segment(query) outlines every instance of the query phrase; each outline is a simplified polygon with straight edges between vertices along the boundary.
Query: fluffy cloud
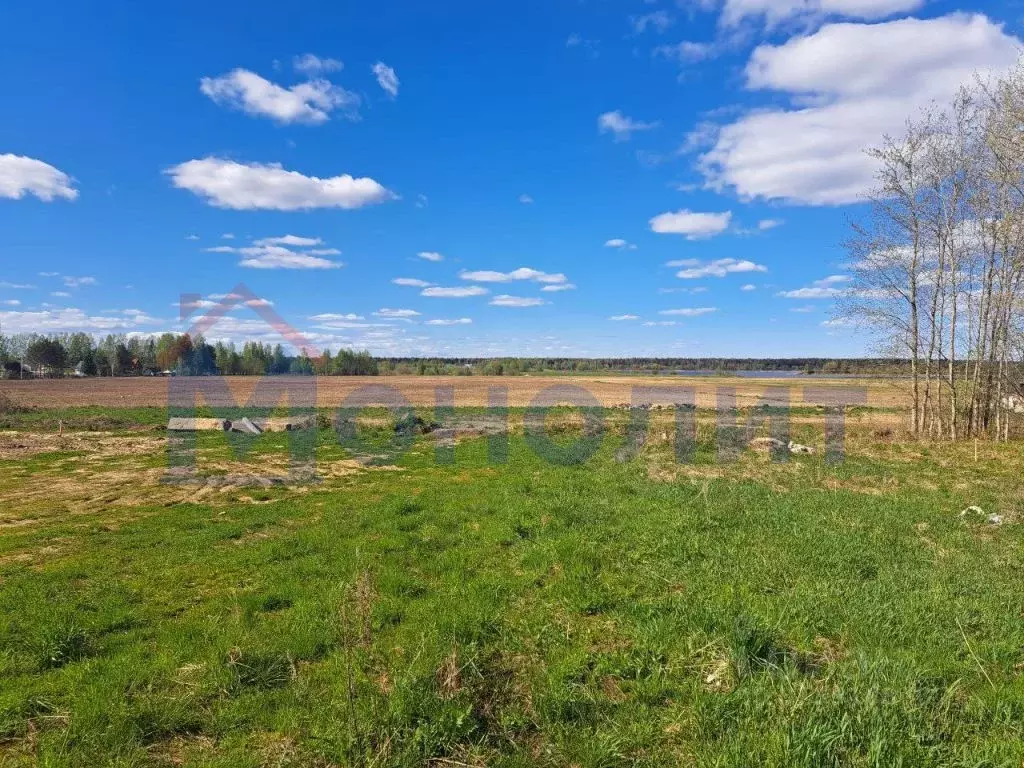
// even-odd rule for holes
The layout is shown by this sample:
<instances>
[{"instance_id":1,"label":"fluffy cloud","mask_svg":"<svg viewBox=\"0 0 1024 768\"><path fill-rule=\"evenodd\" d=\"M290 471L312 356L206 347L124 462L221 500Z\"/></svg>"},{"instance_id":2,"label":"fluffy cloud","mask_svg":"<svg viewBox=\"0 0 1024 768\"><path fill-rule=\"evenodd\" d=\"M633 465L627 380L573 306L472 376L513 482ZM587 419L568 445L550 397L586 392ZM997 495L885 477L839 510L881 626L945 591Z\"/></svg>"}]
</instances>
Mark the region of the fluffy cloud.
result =
<instances>
[{"instance_id":1,"label":"fluffy cloud","mask_svg":"<svg viewBox=\"0 0 1024 768\"><path fill-rule=\"evenodd\" d=\"M615 238L606 241L603 247L609 248L629 250L635 250L638 246L620 238Z\"/></svg>"},{"instance_id":2,"label":"fluffy cloud","mask_svg":"<svg viewBox=\"0 0 1024 768\"><path fill-rule=\"evenodd\" d=\"M74 276L62 276L62 279L66 287L77 288L84 286L93 286L98 284L97 278L90 276L82 276L78 277Z\"/></svg>"},{"instance_id":3,"label":"fluffy cloud","mask_svg":"<svg viewBox=\"0 0 1024 768\"><path fill-rule=\"evenodd\" d=\"M758 221L758 231L767 231L783 225L785 221L778 219L766 219Z\"/></svg>"},{"instance_id":4,"label":"fluffy cloud","mask_svg":"<svg viewBox=\"0 0 1024 768\"><path fill-rule=\"evenodd\" d=\"M647 122L637 121L624 115L618 110L601 114L597 120L598 128L600 133L613 133L615 141L625 141L630 139L633 132L651 130L656 128L661 124L657 122Z\"/></svg>"},{"instance_id":5,"label":"fluffy cloud","mask_svg":"<svg viewBox=\"0 0 1024 768\"><path fill-rule=\"evenodd\" d=\"M11 154L1 154L0 159L0 198L22 199L26 194L30 194L45 202L50 202L57 198L74 201L80 193L72 187L73 183L69 176L51 165L37 159Z\"/></svg>"},{"instance_id":6,"label":"fluffy cloud","mask_svg":"<svg viewBox=\"0 0 1024 768\"><path fill-rule=\"evenodd\" d=\"M310 317L309 319L322 322L337 321L355 321L364 320L363 316L353 313L342 314L334 313L322 313Z\"/></svg>"},{"instance_id":7,"label":"fluffy cloud","mask_svg":"<svg viewBox=\"0 0 1024 768\"><path fill-rule=\"evenodd\" d=\"M31 290L36 288L36 285L28 284L16 283L5 281L0 281L0 288L19 290Z\"/></svg>"},{"instance_id":8,"label":"fluffy cloud","mask_svg":"<svg viewBox=\"0 0 1024 768\"><path fill-rule=\"evenodd\" d=\"M528 194L524 194L519 195L518 201L522 204L529 205L534 203L534 199Z\"/></svg>"},{"instance_id":9,"label":"fluffy cloud","mask_svg":"<svg viewBox=\"0 0 1024 768\"><path fill-rule=\"evenodd\" d=\"M258 209L287 211L329 208L353 209L394 199L395 195L370 177L354 178L348 174L327 178L319 178L284 169L280 164L245 164L218 158L208 157L182 163L166 171L175 187L188 190L205 199L212 206L240 210L254 210Z\"/></svg>"},{"instance_id":10,"label":"fluffy cloud","mask_svg":"<svg viewBox=\"0 0 1024 768\"><path fill-rule=\"evenodd\" d=\"M559 292L571 290L575 290L577 285L570 283L562 283L560 284L549 284L541 288L541 292Z\"/></svg>"},{"instance_id":11,"label":"fluffy cloud","mask_svg":"<svg viewBox=\"0 0 1024 768\"><path fill-rule=\"evenodd\" d=\"M838 287L852 280L848 275L834 275L814 282L811 286L789 291L780 292L777 296L793 299L828 299L844 295L847 289Z\"/></svg>"},{"instance_id":12,"label":"fluffy cloud","mask_svg":"<svg viewBox=\"0 0 1024 768\"><path fill-rule=\"evenodd\" d=\"M740 290L744 292L751 292L757 290L757 286L753 284L746 284L741 286Z\"/></svg>"},{"instance_id":13,"label":"fluffy cloud","mask_svg":"<svg viewBox=\"0 0 1024 768\"><path fill-rule=\"evenodd\" d=\"M665 266L676 267L683 267L675 276L681 279L700 279L708 277L716 277L721 278L733 273L768 272L767 267L748 260L740 260L728 258L707 262L694 259L681 260L668 262Z\"/></svg>"},{"instance_id":14,"label":"fluffy cloud","mask_svg":"<svg viewBox=\"0 0 1024 768\"><path fill-rule=\"evenodd\" d=\"M422 251L417 254L418 258L429 261L434 262L438 262L443 261L444 257L441 253L429 251Z\"/></svg>"},{"instance_id":15,"label":"fluffy cloud","mask_svg":"<svg viewBox=\"0 0 1024 768\"><path fill-rule=\"evenodd\" d=\"M394 69L388 66L382 62L378 61L373 65L372 70L376 78L378 85L392 97L397 97L399 90L400 82Z\"/></svg>"},{"instance_id":16,"label":"fluffy cloud","mask_svg":"<svg viewBox=\"0 0 1024 768\"><path fill-rule=\"evenodd\" d=\"M783 92L790 96L792 107L756 110L719 129L713 147L700 158L699 166L710 186L719 189L731 187L742 197L772 199L815 205L837 205L859 201L872 186L875 163L862 150L879 143L884 134L899 135L907 118L932 101L947 103L957 87L976 75L1007 69L1017 60L1022 42L982 15L955 14L926 21L912 18L871 25L846 23L828 25L807 36L797 37L779 46L761 45L753 52L745 71L749 89Z\"/></svg>"},{"instance_id":17,"label":"fluffy cloud","mask_svg":"<svg viewBox=\"0 0 1024 768\"><path fill-rule=\"evenodd\" d=\"M639 316L630 314L619 315L608 318L613 321L634 321L640 319Z\"/></svg>"},{"instance_id":18,"label":"fluffy cloud","mask_svg":"<svg viewBox=\"0 0 1024 768\"><path fill-rule=\"evenodd\" d=\"M288 234L283 236L263 238L254 241L254 244L260 246L269 246L308 247L317 246L323 244L322 238L314 238L304 237Z\"/></svg>"},{"instance_id":19,"label":"fluffy cloud","mask_svg":"<svg viewBox=\"0 0 1024 768\"><path fill-rule=\"evenodd\" d=\"M426 325L441 326L466 325L472 323L472 318L458 318L456 319L434 319L426 321Z\"/></svg>"},{"instance_id":20,"label":"fluffy cloud","mask_svg":"<svg viewBox=\"0 0 1024 768\"><path fill-rule=\"evenodd\" d=\"M731 222L732 216L732 211L720 213L702 213L683 209L678 211L662 213L649 220L650 228L653 232L663 234L680 234L686 236L690 240L698 240L713 237L727 230Z\"/></svg>"},{"instance_id":21,"label":"fluffy cloud","mask_svg":"<svg viewBox=\"0 0 1024 768\"><path fill-rule=\"evenodd\" d=\"M562 284L567 282L567 277L560 273L551 274L530 268L522 267L506 273L488 270L468 271L464 270L459 273L460 279L477 282L490 282L501 283L526 280L548 284Z\"/></svg>"},{"instance_id":22,"label":"fluffy cloud","mask_svg":"<svg viewBox=\"0 0 1024 768\"><path fill-rule=\"evenodd\" d=\"M315 249L303 251L297 251L292 248L308 245L322 244L323 240L290 235L279 237L262 238L254 241L252 245L241 247L224 245L207 248L206 252L238 254L243 257L239 262L239 266L260 269L335 269L343 267L343 263L324 258L324 255L334 255L340 252L335 249ZM294 247L284 247L285 243Z\"/></svg>"},{"instance_id":23,"label":"fluffy cloud","mask_svg":"<svg viewBox=\"0 0 1024 768\"><path fill-rule=\"evenodd\" d=\"M307 53L293 58L293 68L298 71L310 76L325 72L333 72L343 70L343 63L339 60L331 58L321 58L311 53Z\"/></svg>"},{"instance_id":24,"label":"fluffy cloud","mask_svg":"<svg viewBox=\"0 0 1024 768\"><path fill-rule=\"evenodd\" d=\"M444 298L463 298L484 295L488 293L488 290L479 286L443 287L434 286L424 288L420 295L425 297Z\"/></svg>"},{"instance_id":25,"label":"fluffy cloud","mask_svg":"<svg viewBox=\"0 0 1024 768\"><path fill-rule=\"evenodd\" d=\"M245 258L239 261L239 266L260 269L334 269L341 268L343 264L320 257L292 251L281 247L267 246L260 247L240 249L241 253L246 254Z\"/></svg>"},{"instance_id":26,"label":"fluffy cloud","mask_svg":"<svg viewBox=\"0 0 1024 768\"><path fill-rule=\"evenodd\" d=\"M672 309L659 311L659 315L670 316L697 317L717 312L718 308L708 307L692 308Z\"/></svg>"},{"instance_id":27,"label":"fluffy cloud","mask_svg":"<svg viewBox=\"0 0 1024 768\"><path fill-rule=\"evenodd\" d=\"M424 288L431 286L431 283L420 279L412 278L403 278L396 278L391 281L392 283L400 286Z\"/></svg>"},{"instance_id":28,"label":"fluffy cloud","mask_svg":"<svg viewBox=\"0 0 1024 768\"><path fill-rule=\"evenodd\" d=\"M839 16L852 19L877 20L899 13L904 13L915 10L923 5L925 0L726 0L721 17L721 23L726 26L734 26L747 18L754 17L762 18L769 27L794 18L805 16Z\"/></svg>"},{"instance_id":29,"label":"fluffy cloud","mask_svg":"<svg viewBox=\"0 0 1024 768\"><path fill-rule=\"evenodd\" d=\"M373 313L373 314L380 317L404 319L415 317L421 315L418 311L407 309L397 309L383 308Z\"/></svg>"},{"instance_id":30,"label":"fluffy cloud","mask_svg":"<svg viewBox=\"0 0 1024 768\"><path fill-rule=\"evenodd\" d=\"M543 299L535 298L519 297L507 295L497 295L488 303L494 306L520 308L540 306L546 303Z\"/></svg>"},{"instance_id":31,"label":"fluffy cloud","mask_svg":"<svg viewBox=\"0 0 1024 768\"><path fill-rule=\"evenodd\" d=\"M322 79L313 80L286 88L269 81L250 71L238 68L227 74L213 78L203 77L200 82L200 91L219 105L241 110L250 115L268 117L281 124L299 123L317 125L328 121L332 111L340 109L350 118L354 119L358 117L359 96Z\"/></svg>"},{"instance_id":32,"label":"fluffy cloud","mask_svg":"<svg viewBox=\"0 0 1024 768\"><path fill-rule=\"evenodd\" d=\"M161 322L138 310L117 310L99 315L89 315L80 309L73 308L36 311L0 311L0 321L3 325L5 333L40 333L87 332L100 333L137 331L142 328Z\"/></svg>"}]
</instances>

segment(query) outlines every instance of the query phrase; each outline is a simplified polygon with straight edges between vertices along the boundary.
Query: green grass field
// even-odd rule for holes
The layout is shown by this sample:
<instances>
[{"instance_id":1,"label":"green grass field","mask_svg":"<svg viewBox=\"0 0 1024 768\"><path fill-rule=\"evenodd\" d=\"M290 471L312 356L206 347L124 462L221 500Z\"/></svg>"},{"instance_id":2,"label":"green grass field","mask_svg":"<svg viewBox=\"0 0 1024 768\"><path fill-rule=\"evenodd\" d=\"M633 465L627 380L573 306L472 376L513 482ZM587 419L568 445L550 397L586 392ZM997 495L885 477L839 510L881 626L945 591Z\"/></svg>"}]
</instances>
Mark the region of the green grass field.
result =
<instances>
[{"instance_id":1,"label":"green grass field","mask_svg":"<svg viewBox=\"0 0 1024 768\"><path fill-rule=\"evenodd\" d=\"M715 464L710 426L701 424L695 463L677 467L657 428L637 459L616 461L621 434L611 434L595 457L578 467L545 463L513 434L506 464L489 465L486 437L459 442L454 465L437 464L429 435L395 462L355 460L322 431L317 459L323 482L310 486L184 488L160 483L163 434L151 429L34 444L28 434L54 422L54 414L36 412L7 420L14 430L0 468L0 765L375 766L1020 766L1024 760L1024 560L1019 524L1024 458L1018 445L959 446L910 444L854 433L847 462L829 467L819 453L776 465L748 452L730 465ZM64 414L114 431L160 421L146 411ZM263 436L243 463L259 471L282 468L284 435ZM236 464L223 435L200 439L200 468L211 473ZM813 424L796 426L798 438L821 441ZM973 503L986 515L958 513Z\"/></svg>"}]
</instances>

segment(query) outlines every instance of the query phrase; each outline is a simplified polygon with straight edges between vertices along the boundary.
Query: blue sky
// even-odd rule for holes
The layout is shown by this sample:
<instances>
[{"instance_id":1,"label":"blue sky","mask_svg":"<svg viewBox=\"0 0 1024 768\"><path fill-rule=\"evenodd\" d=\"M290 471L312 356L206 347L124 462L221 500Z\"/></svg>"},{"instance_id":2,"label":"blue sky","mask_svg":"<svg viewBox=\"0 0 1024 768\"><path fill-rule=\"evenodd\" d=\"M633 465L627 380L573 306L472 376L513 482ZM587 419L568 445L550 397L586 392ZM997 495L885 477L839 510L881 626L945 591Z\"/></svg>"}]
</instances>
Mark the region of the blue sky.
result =
<instances>
[{"instance_id":1,"label":"blue sky","mask_svg":"<svg viewBox=\"0 0 1024 768\"><path fill-rule=\"evenodd\" d=\"M365 348L382 355L758 356L857 355L871 352L869 339L828 323L833 300L845 281L842 244L872 175L862 149L934 98L942 102L973 73L1005 70L1020 54L1022 8L1016 3L903 0L586 0L506 5L462 2L353 4L179 3L166 6L111 1L99 13L82 3L8 4L0 13L6 39L0 57L0 319L4 330L151 333L188 329L177 308L180 294L200 294L192 318L242 283L318 346ZM276 340L259 317L240 306L210 332L212 338Z\"/></svg>"}]
</instances>

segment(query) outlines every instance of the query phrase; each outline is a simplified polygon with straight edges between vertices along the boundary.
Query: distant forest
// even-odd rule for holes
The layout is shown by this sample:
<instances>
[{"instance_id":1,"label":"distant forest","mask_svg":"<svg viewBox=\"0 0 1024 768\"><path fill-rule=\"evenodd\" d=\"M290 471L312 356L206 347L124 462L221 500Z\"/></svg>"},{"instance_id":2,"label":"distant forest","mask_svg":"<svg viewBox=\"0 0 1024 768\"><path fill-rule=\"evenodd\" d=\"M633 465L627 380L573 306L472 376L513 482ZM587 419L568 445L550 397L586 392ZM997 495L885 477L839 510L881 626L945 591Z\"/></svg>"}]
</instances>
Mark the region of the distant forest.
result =
<instances>
[{"instance_id":1,"label":"distant forest","mask_svg":"<svg viewBox=\"0 0 1024 768\"><path fill-rule=\"evenodd\" d=\"M248 341L238 349L234 344L219 342L211 345L202 338L167 333L156 337L110 335L98 340L86 333L73 334L0 336L0 376L8 378L86 376L203 375L461 375L512 376L526 374L606 373L611 374L670 374L687 371L717 372L770 371L782 373L888 375L906 374L908 362L886 359L770 358L765 359L689 358L448 358L374 357L368 352L342 349L335 353L325 350L317 356L287 355L281 346Z\"/></svg>"}]
</instances>

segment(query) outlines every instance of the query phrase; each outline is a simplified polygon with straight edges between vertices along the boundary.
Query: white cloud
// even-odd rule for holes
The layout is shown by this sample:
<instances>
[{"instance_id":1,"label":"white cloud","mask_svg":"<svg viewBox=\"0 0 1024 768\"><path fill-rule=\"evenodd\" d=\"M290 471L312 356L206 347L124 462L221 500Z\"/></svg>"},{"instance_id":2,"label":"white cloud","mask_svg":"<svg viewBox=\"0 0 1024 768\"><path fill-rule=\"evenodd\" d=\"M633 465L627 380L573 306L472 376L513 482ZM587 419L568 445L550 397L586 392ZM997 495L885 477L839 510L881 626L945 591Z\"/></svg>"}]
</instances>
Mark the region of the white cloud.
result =
<instances>
[{"instance_id":1,"label":"white cloud","mask_svg":"<svg viewBox=\"0 0 1024 768\"><path fill-rule=\"evenodd\" d=\"M518 200L521 204L528 205L534 203L534 199L528 194L523 193L519 196Z\"/></svg>"},{"instance_id":2,"label":"white cloud","mask_svg":"<svg viewBox=\"0 0 1024 768\"><path fill-rule=\"evenodd\" d=\"M0 159L0 198L22 199L26 194L30 194L45 202L50 202L57 198L75 200L79 193L73 187L73 182L69 176L55 167L37 159L11 154L1 154Z\"/></svg>"},{"instance_id":3,"label":"white cloud","mask_svg":"<svg viewBox=\"0 0 1024 768\"><path fill-rule=\"evenodd\" d=\"M252 116L266 116L282 124L295 123L317 125L329 120L331 112L340 108L351 119L358 119L359 96L322 79L313 80L286 88L269 81L250 71L239 68L227 74L215 78L203 77L200 82L200 91L219 105L241 110Z\"/></svg>"},{"instance_id":4,"label":"white cloud","mask_svg":"<svg viewBox=\"0 0 1024 768\"><path fill-rule=\"evenodd\" d=\"M278 210L287 211L332 208L353 209L394 199L395 195L370 177L354 178L348 174L327 178L319 178L283 169L280 164L245 164L218 158L208 157L182 163L166 171L175 187L191 191L216 207L240 210Z\"/></svg>"},{"instance_id":5,"label":"white cloud","mask_svg":"<svg viewBox=\"0 0 1024 768\"><path fill-rule=\"evenodd\" d=\"M185 239L191 241L197 241L200 239L198 235L192 234L188 234L190 235L185 236Z\"/></svg>"},{"instance_id":6,"label":"white cloud","mask_svg":"<svg viewBox=\"0 0 1024 768\"><path fill-rule=\"evenodd\" d=\"M444 257L441 253L429 251L424 251L417 253L418 258L429 261L434 262L438 262L443 261Z\"/></svg>"},{"instance_id":7,"label":"white cloud","mask_svg":"<svg viewBox=\"0 0 1024 768\"><path fill-rule=\"evenodd\" d=\"M577 289L575 284L569 283L563 283L561 284L553 284L545 285L542 289L541 287L542 292L559 292Z\"/></svg>"},{"instance_id":8,"label":"white cloud","mask_svg":"<svg viewBox=\"0 0 1024 768\"><path fill-rule=\"evenodd\" d=\"M298 71L310 76L325 72L334 72L343 69L343 63L339 60L331 58L321 58L311 53L307 53L293 58L293 68Z\"/></svg>"},{"instance_id":9,"label":"white cloud","mask_svg":"<svg viewBox=\"0 0 1024 768\"><path fill-rule=\"evenodd\" d=\"M814 306L803 306L801 307L795 307L790 309L791 312L796 313L800 313L804 314L808 313L812 313L816 311Z\"/></svg>"},{"instance_id":10,"label":"white cloud","mask_svg":"<svg viewBox=\"0 0 1024 768\"><path fill-rule=\"evenodd\" d=\"M316 256L336 256L341 255L342 252L338 249L334 248L315 248L307 251L308 254Z\"/></svg>"},{"instance_id":11,"label":"white cloud","mask_svg":"<svg viewBox=\"0 0 1024 768\"><path fill-rule=\"evenodd\" d=\"M466 325L473 323L471 318L458 318L456 319L434 319L426 321L426 325L441 326Z\"/></svg>"},{"instance_id":12,"label":"white cloud","mask_svg":"<svg viewBox=\"0 0 1024 768\"><path fill-rule=\"evenodd\" d=\"M131 311L117 310L109 314L91 316L77 308L65 308L37 311L0 311L0 320L6 333L55 333L80 331L97 333L106 332L128 332L145 326L161 322L137 310Z\"/></svg>"},{"instance_id":13,"label":"white cloud","mask_svg":"<svg viewBox=\"0 0 1024 768\"><path fill-rule=\"evenodd\" d=\"M21 305L20 300L12 299L0 301L0 305L1 304L8 306L16 307Z\"/></svg>"},{"instance_id":14,"label":"white cloud","mask_svg":"<svg viewBox=\"0 0 1024 768\"><path fill-rule=\"evenodd\" d=\"M239 266L260 269L333 269L342 268L343 264L320 257L292 251L284 248L272 246L265 247L240 249L242 253L255 251L239 261Z\"/></svg>"},{"instance_id":15,"label":"white cloud","mask_svg":"<svg viewBox=\"0 0 1024 768\"><path fill-rule=\"evenodd\" d=\"M710 186L717 189L733 188L742 197L772 199L815 205L838 205L859 201L872 186L876 163L862 150L879 144L884 135L900 135L907 118L929 102L947 103L960 85L981 74L1005 70L1017 61L1022 41L1005 33L1002 27L981 15L954 14L925 21L911 18L876 24L832 23L807 36L796 37L779 46L761 45L753 53L745 70L748 89L786 92L793 105L756 110L719 129L714 146L700 158L699 166Z\"/></svg>"},{"instance_id":16,"label":"white cloud","mask_svg":"<svg viewBox=\"0 0 1024 768\"><path fill-rule=\"evenodd\" d=\"M93 286L98 284L97 278L90 276L75 277L73 276L63 276L62 279L64 283L67 287L76 288L83 286Z\"/></svg>"},{"instance_id":17,"label":"white cloud","mask_svg":"<svg viewBox=\"0 0 1024 768\"><path fill-rule=\"evenodd\" d=\"M668 262L666 266L677 267L685 267L675 275L681 279L700 279L708 277L715 277L722 278L729 274L736 273L767 272L767 267L748 260L741 260L726 258L705 263L698 260L685 260Z\"/></svg>"},{"instance_id":18,"label":"white cloud","mask_svg":"<svg viewBox=\"0 0 1024 768\"><path fill-rule=\"evenodd\" d=\"M378 85L392 97L397 97L399 89L400 83L394 69L388 66L382 62L378 61L373 65L372 70L376 78Z\"/></svg>"},{"instance_id":19,"label":"white cloud","mask_svg":"<svg viewBox=\"0 0 1024 768\"><path fill-rule=\"evenodd\" d=\"M331 321L357 321L365 319L360 315L352 313L343 314L333 313L322 313L310 317L311 320L324 322Z\"/></svg>"},{"instance_id":20,"label":"white cloud","mask_svg":"<svg viewBox=\"0 0 1024 768\"><path fill-rule=\"evenodd\" d=\"M661 124L657 122L647 122L637 121L624 115L618 110L604 113L598 117L597 122L600 133L613 133L615 141L626 141L630 139L633 132L651 130L656 128Z\"/></svg>"},{"instance_id":21,"label":"white cloud","mask_svg":"<svg viewBox=\"0 0 1024 768\"><path fill-rule=\"evenodd\" d=\"M609 320L616 321L634 321L640 319L639 316L630 314L619 315L610 317Z\"/></svg>"},{"instance_id":22,"label":"white cloud","mask_svg":"<svg viewBox=\"0 0 1024 768\"><path fill-rule=\"evenodd\" d=\"M243 257L239 262L239 266L260 269L336 269L345 266L341 262L333 261L317 255L312 252L299 252L279 245L263 244L273 240L279 240L284 238L270 238L256 241L252 246L239 247L229 246L219 246L207 248L206 252L239 254Z\"/></svg>"},{"instance_id":23,"label":"white cloud","mask_svg":"<svg viewBox=\"0 0 1024 768\"><path fill-rule=\"evenodd\" d=\"M780 219L763 219L758 222L758 230L763 231L767 231L782 226L784 221Z\"/></svg>"},{"instance_id":24,"label":"white cloud","mask_svg":"<svg viewBox=\"0 0 1024 768\"><path fill-rule=\"evenodd\" d=\"M675 321L648 321L641 324L645 327L665 327L676 326L678 323Z\"/></svg>"},{"instance_id":25,"label":"white cloud","mask_svg":"<svg viewBox=\"0 0 1024 768\"><path fill-rule=\"evenodd\" d=\"M715 57L717 50L713 43L683 41L676 44L659 46L654 49L653 54L684 63L692 63L706 60Z\"/></svg>"},{"instance_id":26,"label":"white cloud","mask_svg":"<svg viewBox=\"0 0 1024 768\"><path fill-rule=\"evenodd\" d=\"M753 284L746 284L741 286L740 290L746 292L751 292L757 290L757 286Z\"/></svg>"},{"instance_id":27,"label":"white cloud","mask_svg":"<svg viewBox=\"0 0 1024 768\"><path fill-rule=\"evenodd\" d=\"M521 267L510 272L502 272L487 270L470 271L464 270L459 273L460 279L477 282L494 282L501 283L526 280L549 284L562 284L567 282L567 278L564 274L558 273L552 274L525 267Z\"/></svg>"},{"instance_id":28,"label":"white cloud","mask_svg":"<svg viewBox=\"0 0 1024 768\"><path fill-rule=\"evenodd\" d=\"M271 237L255 240L254 244L258 246L268 246L273 245L295 247L309 247L322 245L323 241L319 238L314 238L304 237L289 234L279 237Z\"/></svg>"},{"instance_id":29,"label":"white cloud","mask_svg":"<svg viewBox=\"0 0 1024 768\"><path fill-rule=\"evenodd\" d=\"M391 281L392 283L400 286L424 288L431 286L431 283L417 278L403 278L396 278Z\"/></svg>"},{"instance_id":30,"label":"white cloud","mask_svg":"<svg viewBox=\"0 0 1024 768\"><path fill-rule=\"evenodd\" d=\"M489 292L487 289L477 286L442 287L432 286L423 289L420 295L425 297L444 298L463 298L484 295Z\"/></svg>"},{"instance_id":31,"label":"white cloud","mask_svg":"<svg viewBox=\"0 0 1024 768\"><path fill-rule=\"evenodd\" d=\"M400 309L382 308L372 314L380 317L406 319L418 316L421 314L417 311L408 309Z\"/></svg>"},{"instance_id":32,"label":"white cloud","mask_svg":"<svg viewBox=\"0 0 1024 768\"><path fill-rule=\"evenodd\" d=\"M674 19L666 10L659 10L636 17L631 19L635 33L642 34L650 27L660 33L665 31L674 24Z\"/></svg>"},{"instance_id":33,"label":"white cloud","mask_svg":"<svg viewBox=\"0 0 1024 768\"><path fill-rule=\"evenodd\" d=\"M844 295L848 290L838 287L852 280L848 275L834 275L814 282L811 286L789 291L780 292L777 296L793 299L828 299Z\"/></svg>"},{"instance_id":34,"label":"white cloud","mask_svg":"<svg viewBox=\"0 0 1024 768\"><path fill-rule=\"evenodd\" d=\"M539 306L547 303L543 300L538 298L519 297L507 295L497 295L488 303L495 306L523 308Z\"/></svg>"},{"instance_id":35,"label":"white cloud","mask_svg":"<svg viewBox=\"0 0 1024 768\"><path fill-rule=\"evenodd\" d=\"M720 22L725 26L735 26L745 19L753 17L762 18L768 26L775 26L785 21L798 17L839 16L852 19L875 20L915 10L924 5L925 0L726 0Z\"/></svg>"},{"instance_id":36,"label":"white cloud","mask_svg":"<svg viewBox=\"0 0 1024 768\"><path fill-rule=\"evenodd\" d=\"M659 311L659 315L670 316L697 317L717 312L718 308L708 307L692 308L672 309Z\"/></svg>"},{"instance_id":37,"label":"white cloud","mask_svg":"<svg viewBox=\"0 0 1024 768\"><path fill-rule=\"evenodd\" d=\"M31 290L36 288L36 286L31 284L24 284L5 281L0 281L0 288L3 288L17 290Z\"/></svg>"},{"instance_id":38,"label":"white cloud","mask_svg":"<svg viewBox=\"0 0 1024 768\"><path fill-rule=\"evenodd\" d=\"M653 232L663 234L680 234L686 236L690 240L698 240L713 237L727 230L732 218L732 211L720 213L701 213L683 209L678 211L662 213L650 219L649 224Z\"/></svg>"},{"instance_id":39,"label":"white cloud","mask_svg":"<svg viewBox=\"0 0 1024 768\"><path fill-rule=\"evenodd\" d=\"M615 238L606 241L603 247L609 248L629 250L636 250L637 246L621 238Z\"/></svg>"},{"instance_id":40,"label":"white cloud","mask_svg":"<svg viewBox=\"0 0 1024 768\"><path fill-rule=\"evenodd\" d=\"M231 240L235 239L235 235L232 233L225 233L221 235L221 238L227 240Z\"/></svg>"},{"instance_id":41,"label":"white cloud","mask_svg":"<svg viewBox=\"0 0 1024 768\"><path fill-rule=\"evenodd\" d=\"M49 294L53 297L62 298L70 298L72 294L68 292L62 291L56 291Z\"/></svg>"}]
</instances>

